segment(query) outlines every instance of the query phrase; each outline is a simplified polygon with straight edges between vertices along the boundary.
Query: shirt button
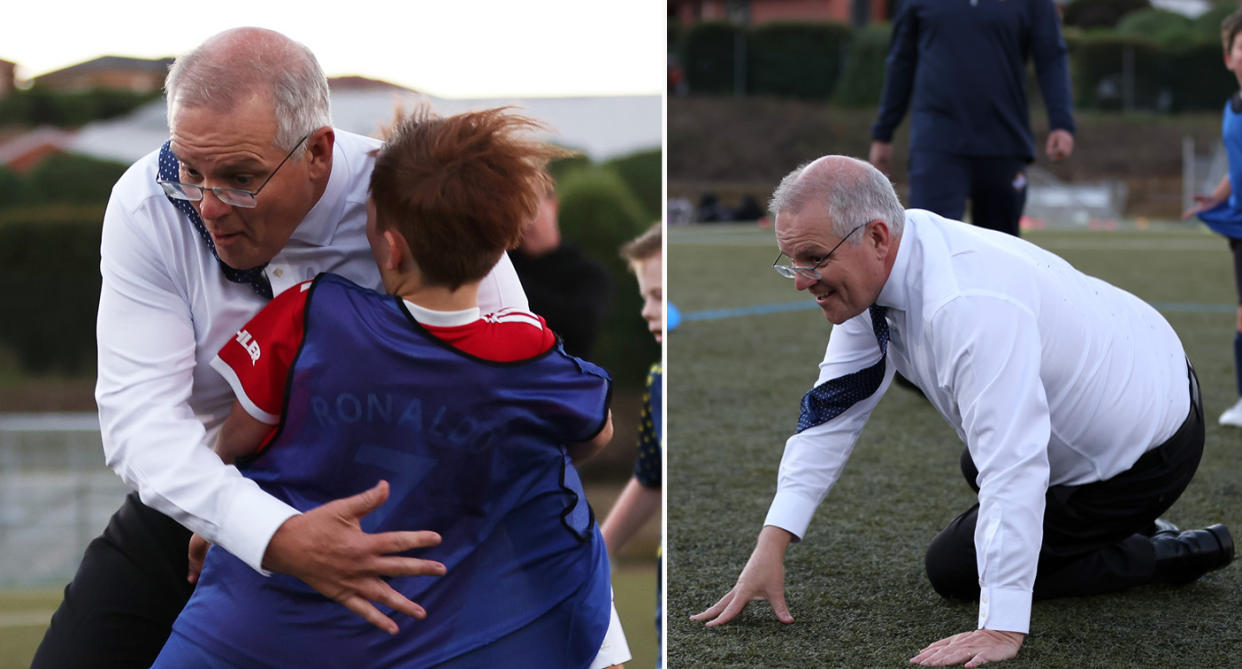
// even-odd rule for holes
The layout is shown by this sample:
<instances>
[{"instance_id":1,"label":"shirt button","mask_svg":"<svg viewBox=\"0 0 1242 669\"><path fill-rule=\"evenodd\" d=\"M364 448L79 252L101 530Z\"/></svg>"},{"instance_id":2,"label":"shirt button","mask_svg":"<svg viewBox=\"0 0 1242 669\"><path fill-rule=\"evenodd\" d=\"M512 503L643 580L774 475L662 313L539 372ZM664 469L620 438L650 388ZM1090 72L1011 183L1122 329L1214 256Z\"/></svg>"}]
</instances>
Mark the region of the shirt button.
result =
<instances>
[{"instance_id":1,"label":"shirt button","mask_svg":"<svg viewBox=\"0 0 1242 669\"><path fill-rule=\"evenodd\" d=\"M279 268L278 268L274 270L273 274L278 278L283 276L283 269Z\"/></svg>"}]
</instances>

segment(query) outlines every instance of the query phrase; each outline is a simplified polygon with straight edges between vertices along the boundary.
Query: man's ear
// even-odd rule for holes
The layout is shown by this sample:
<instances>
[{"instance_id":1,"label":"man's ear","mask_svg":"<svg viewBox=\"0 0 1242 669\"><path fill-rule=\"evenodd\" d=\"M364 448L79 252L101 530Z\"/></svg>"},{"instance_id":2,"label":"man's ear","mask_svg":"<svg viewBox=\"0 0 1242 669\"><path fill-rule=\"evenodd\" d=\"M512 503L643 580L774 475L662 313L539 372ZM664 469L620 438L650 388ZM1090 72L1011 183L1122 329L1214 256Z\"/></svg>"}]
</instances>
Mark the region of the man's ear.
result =
<instances>
[{"instance_id":1,"label":"man's ear","mask_svg":"<svg viewBox=\"0 0 1242 669\"><path fill-rule=\"evenodd\" d=\"M888 223L880 219L876 219L868 223L864 233L866 237L873 245L876 251L877 257L884 258L887 256L892 240L892 235Z\"/></svg>"},{"instance_id":2,"label":"man's ear","mask_svg":"<svg viewBox=\"0 0 1242 669\"><path fill-rule=\"evenodd\" d=\"M306 141L306 160L311 178L315 180L322 179L327 179L330 174L335 137L333 127L325 126L313 131Z\"/></svg>"}]
</instances>

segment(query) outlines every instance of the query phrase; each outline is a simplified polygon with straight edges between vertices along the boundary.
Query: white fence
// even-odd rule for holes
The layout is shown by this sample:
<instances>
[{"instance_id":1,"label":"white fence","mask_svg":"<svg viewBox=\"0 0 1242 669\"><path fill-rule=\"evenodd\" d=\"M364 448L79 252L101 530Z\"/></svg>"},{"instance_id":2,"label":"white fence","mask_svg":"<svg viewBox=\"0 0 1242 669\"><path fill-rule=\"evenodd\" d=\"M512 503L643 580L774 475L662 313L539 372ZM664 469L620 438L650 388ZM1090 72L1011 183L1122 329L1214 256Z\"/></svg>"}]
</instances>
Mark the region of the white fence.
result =
<instances>
[{"instance_id":1,"label":"white fence","mask_svg":"<svg viewBox=\"0 0 1242 669\"><path fill-rule=\"evenodd\" d=\"M119 507L128 490L118 477L105 467L96 414L0 414L0 588L58 585L66 583L73 575L88 542L101 533L110 517Z\"/></svg>"}]
</instances>

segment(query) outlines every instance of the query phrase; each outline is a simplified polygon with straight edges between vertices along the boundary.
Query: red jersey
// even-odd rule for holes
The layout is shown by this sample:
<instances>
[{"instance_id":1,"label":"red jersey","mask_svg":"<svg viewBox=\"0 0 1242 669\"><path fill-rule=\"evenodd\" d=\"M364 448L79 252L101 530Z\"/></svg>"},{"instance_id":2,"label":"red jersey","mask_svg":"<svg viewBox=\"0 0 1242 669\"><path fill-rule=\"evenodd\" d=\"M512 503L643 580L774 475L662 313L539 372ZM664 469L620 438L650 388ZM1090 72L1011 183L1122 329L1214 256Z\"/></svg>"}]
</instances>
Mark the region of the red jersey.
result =
<instances>
[{"instance_id":1,"label":"red jersey","mask_svg":"<svg viewBox=\"0 0 1242 669\"><path fill-rule=\"evenodd\" d=\"M226 378L247 413L257 420L275 426L280 421L288 375L304 337L306 300L312 281L307 281L290 288L276 297L237 333L219 352L211 365ZM542 317L522 310L507 308L481 316L477 308L453 312L433 311L403 300L406 312L426 330L451 346L467 354L490 361L509 362L531 358L547 351L555 344L555 336ZM349 362L348 352L341 352L342 365Z\"/></svg>"}]
</instances>

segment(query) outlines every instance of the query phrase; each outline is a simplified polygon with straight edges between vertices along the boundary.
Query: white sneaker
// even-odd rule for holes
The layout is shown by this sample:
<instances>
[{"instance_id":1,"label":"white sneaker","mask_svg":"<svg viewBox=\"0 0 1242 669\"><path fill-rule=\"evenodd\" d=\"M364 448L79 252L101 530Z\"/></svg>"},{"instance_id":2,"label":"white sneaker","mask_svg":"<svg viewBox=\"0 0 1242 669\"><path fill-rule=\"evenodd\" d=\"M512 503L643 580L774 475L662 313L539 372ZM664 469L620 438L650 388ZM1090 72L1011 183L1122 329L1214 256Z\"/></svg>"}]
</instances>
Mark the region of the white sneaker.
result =
<instances>
[{"instance_id":1,"label":"white sneaker","mask_svg":"<svg viewBox=\"0 0 1242 669\"><path fill-rule=\"evenodd\" d=\"M1240 399L1234 405L1222 413L1219 419L1219 424L1224 425L1238 427L1242 427L1242 399Z\"/></svg>"}]
</instances>

